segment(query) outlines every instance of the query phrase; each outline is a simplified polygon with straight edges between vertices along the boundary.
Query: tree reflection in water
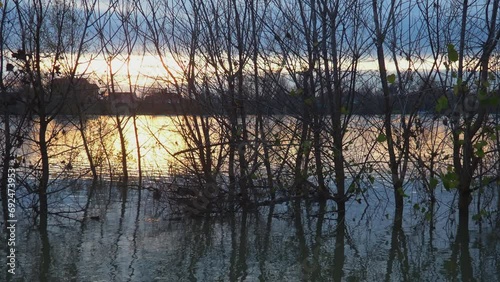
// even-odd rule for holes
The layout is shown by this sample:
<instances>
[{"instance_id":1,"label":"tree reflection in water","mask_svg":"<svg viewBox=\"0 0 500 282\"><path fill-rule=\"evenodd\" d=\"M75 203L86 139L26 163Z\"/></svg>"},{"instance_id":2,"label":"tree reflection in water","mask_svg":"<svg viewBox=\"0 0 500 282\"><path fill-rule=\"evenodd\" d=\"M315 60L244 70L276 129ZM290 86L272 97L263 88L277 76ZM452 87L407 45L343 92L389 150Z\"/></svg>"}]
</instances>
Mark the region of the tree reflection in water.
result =
<instances>
[{"instance_id":1,"label":"tree reflection in water","mask_svg":"<svg viewBox=\"0 0 500 282\"><path fill-rule=\"evenodd\" d=\"M49 237L46 228L45 228L41 230L40 231L40 237L42 245L41 250L41 260L40 264L39 281L44 282L46 282L51 281L50 274L51 257Z\"/></svg>"},{"instance_id":2,"label":"tree reflection in water","mask_svg":"<svg viewBox=\"0 0 500 282\"><path fill-rule=\"evenodd\" d=\"M449 260L445 261L445 268L446 274L449 280L456 281L476 281L473 274L473 268L472 263L473 259L470 254L469 245L470 238L469 234L468 223L467 221L459 221L456 233L456 237L454 241L451 245L451 254Z\"/></svg>"},{"instance_id":3,"label":"tree reflection in water","mask_svg":"<svg viewBox=\"0 0 500 282\"><path fill-rule=\"evenodd\" d=\"M402 222L402 217L396 216L393 222L391 238L391 246L389 252L387 266L385 281L391 281L391 277L394 271L393 270L394 264L400 264L400 272L402 275L399 280L402 281L409 281L408 272L409 268L408 261L408 253L406 240L406 236L403 229Z\"/></svg>"},{"instance_id":4,"label":"tree reflection in water","mask_svg":"<svg viewBox=\"0 0 500 282\"><path fill-rule=\"evenodd\" d=\"M99 216L99 220L84 220L80 222L51 222L46 230L33 231L29 224L19 226L19 271L27 281L97 281L101 280L114 281L407 281L449 280L453 281L498 280L497 267L500 263L498 254L496 229L485 224L481 230L464 228L464 223L452 228L456 235L450 240L446 232L450 219L437 216L430 221L421 214L405 213L403 218L388 219L385 208L366 206L352 206L348 215L338 215L332 202L293 201L262 208L258 211L247 211L204 218L172 219L153 196L153 191L118 187L104 183L89 183L79 198L86 211L81 217ZM7 280L4 271L0 277L3 282Z\"/></svg>"}]
</instances>

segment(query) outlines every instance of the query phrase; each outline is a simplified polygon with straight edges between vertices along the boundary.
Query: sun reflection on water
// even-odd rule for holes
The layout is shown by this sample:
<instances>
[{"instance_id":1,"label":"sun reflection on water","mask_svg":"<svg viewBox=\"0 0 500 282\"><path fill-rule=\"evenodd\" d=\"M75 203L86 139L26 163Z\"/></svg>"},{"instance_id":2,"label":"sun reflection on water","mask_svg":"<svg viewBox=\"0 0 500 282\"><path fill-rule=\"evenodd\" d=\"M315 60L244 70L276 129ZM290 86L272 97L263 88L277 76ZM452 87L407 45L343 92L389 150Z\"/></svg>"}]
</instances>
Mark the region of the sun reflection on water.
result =
<instances>
[{"instance_id":1,"label":"sun reflection on water","mask_svg":"<svg viewBox=\"0 0 500 282\"><path fill-rule=\"evenodd\" d=\"M170 176L172 172L185 173L189 167L197 164L188 162L189 158L197 158L190 154L188 145L182 131L186 127L182 116L137 116L135 122L137 126L137 140L140 147L141 168L144 176ZM47 136L50 140L49 153L52 177L57 177L61 172L90 176L90 167L88 158L79 128L80 123L77 117L61 117L49 124ZM104 177L121 174L121 146L117 126L117 116L93 116L86 119L83 124L88 149L99 174ZM344 153L349 164L355 167L357 163L372 162L379 167L372 168L381 172L388 159L385 142L376 142L377 138L382 131L382 121L374 117L369 119L360 117L352 122L344 138ZM448 140L450 132L442 125L430 126L424 125L425 132L417 134L418 138L411 138L411 148L424 160L429 159L433 152L439 153L442 161L446 162L445 156L451 153ZM269 156L274 164L284 158L288 158L296 152L298 144L293 129L298 126L296 120L291 117L283 117L279 126L271 121L269 127L273 133L267 141L272 147L273 156ZM133 177L138 175L139 166L133 117L121 116L120 118L123 128L129 175ZM31 141L27 141L18 152L26 169L40 168L40 158L37 144L37 129L36 123L30 130ZM213 119L210 122L214 159L225 145L222 125ZM333 150L325 138L323 149L326 156ZM254 146L251 140L249 147Z\"/></svg>"}]
</instances>

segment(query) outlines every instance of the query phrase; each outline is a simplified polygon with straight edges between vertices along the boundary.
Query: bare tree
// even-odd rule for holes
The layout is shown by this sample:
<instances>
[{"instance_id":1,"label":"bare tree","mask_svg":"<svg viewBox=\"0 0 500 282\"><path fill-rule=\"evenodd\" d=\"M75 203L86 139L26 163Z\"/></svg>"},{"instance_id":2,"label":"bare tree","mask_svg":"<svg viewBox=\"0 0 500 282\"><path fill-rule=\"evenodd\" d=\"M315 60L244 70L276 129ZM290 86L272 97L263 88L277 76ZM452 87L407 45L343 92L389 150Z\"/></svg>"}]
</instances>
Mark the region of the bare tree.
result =
<instances>
[{"instance_id":1,"label":"bare tree","mask_svg":"<svg viewBox=\"0 0 500 282\"><path fill-rule=\"evenodd\" d=\"M379 140L382 142L386 142L387 150L389 157L389 167L391 172L392 184L394 188L394 196L397 216L402 216L404 204L404 196L403 185L405 172L400 173L399 169L399 165L393 132L392 117L394 98L390 86L390 82L394 82L395 77L388 76L385 58L386 60L386 54L384 46L386 38L391 30L395 28L394 23L394 15L397 8L397 2L393 0L387 7L380 6L376 0L372 0L372 7L374 25L375 45L377 53L377 58L381 85L384 98L384 111L385 111L383 124L384 128L384 134L381 133ZM385 22L379 12L383 9L387 9L389 11Z\"/></svg>"},{"instance_id":2,"label":"bare tree","mask_svg":"<svg viewBox=\"0 0 500 282\"><path fill-rule=\"evenodd\" d=\"M458 183L457 187L459 195L458 207L459 211L459 219L463 226L468 226L469 207L472 197L472 192L477 189L472 184L480 164L485 155L485 147L490 136L491 129L488 123L489 117L488 112L489 106L492 102L491 98L496 96L498 85L490 85L490 60L500 38L500 31L498 27L498 11L500 1L488 1L482 5L466 1L458 8L461 13L458 44L449 43L447 50L451 68L456 71L456 83L453 87L457 98L448 100L449 107L454 110L455 117L450 124L452 132L453 144L453 162L454 170L449 172L443 181L456 177ZM477 46L475 41L478 31L482 39ZM454 50L456 45L459 50ZM478 87L473 87L474 83Z\"/></svg>"},{"instance_id":3,"label":"bare tree","mask_svg":"<svg viewBox=\"0 0 500 282\"><path fill-rule=\"evenodd\" d=\"M85 38L87 37L90 24L88 20L90 14L94 12L92 3L88 5L89 9L78 10L77 3L64 1L54 2L37 1L29 2L21 2L15 1L14 3L17 14L16 25L19 31L17 51L13 53L18 68L23 74L23 80L26 86L26 98L30 106L30 112L38 117L34 121L37 127L36 144L39 150L41 162L40 176L37 191L39 202L40 225L43 230L47 227L49 175L49 147L55 136L54 132L49 132L49 126L61 111L68 89L62 93L56 90L55 81L60 73L70 78L75 78L82 54L85 49Z\"/></svg>"},{"instance_id":4,"label":"bare tree","mask_svg":"<svg viewBox=\"0 0 500 282\"><path fill-rule=\"evenodd\" d=\"M174 93L185 103L180 105L182 114L178 116L177 124L179 131L188 149L180 152L167 151L179 160L179 164L184 166L187 172L193 173L195 182L191 185L189 194L195 195L188 204L193 212L197 213L208 209L208 205L214 203L212 199L223 195L224 190L218 187L216 179L221 169L227 133L218 131L226 121L222 118L216 118L212 102L217 97L207 74L209 67L205 57L210 55L200 53L202 36L202 14L203 4L196 1L176 1L161 5L154 1L148 1L137 5L146 26L144 33L147 47L152 54L157 56L166 73L166 81L172 85ZM191 15L191 17L177 17L178 12ZM188 179L193 178L189 175L179 175Z\"/></svg>"},{"instance_id":5,"label":"bare tree","mask_svg":"<svg viewBox=\"0 0 500 282\"><path fill-rule=\"evenodd\" d=\"M5 223L9 215L8 202L9 194L13 195L12 190L9 192L9 176L16 176L12 173L9 173L9 168L13 168L20 165L22 161L17 159L23 157L16 154L16 149L22 145L24 141L24 134L23 129L28 121L25 109L22 105L22 99L19 99L19 93L23 88L21 81L21 75L15 67L15 63L1 55L0 62L0 96L3 125L2 144L3 149L1 189L2 207ZM15 40L17 27L14 21L16 18L15 6L9 1L5 1L1 9L0 32L0 54L6 54L10 51L15 49ZM10 181L16 181L13 177Z\"/></svg>"}]
</instances>

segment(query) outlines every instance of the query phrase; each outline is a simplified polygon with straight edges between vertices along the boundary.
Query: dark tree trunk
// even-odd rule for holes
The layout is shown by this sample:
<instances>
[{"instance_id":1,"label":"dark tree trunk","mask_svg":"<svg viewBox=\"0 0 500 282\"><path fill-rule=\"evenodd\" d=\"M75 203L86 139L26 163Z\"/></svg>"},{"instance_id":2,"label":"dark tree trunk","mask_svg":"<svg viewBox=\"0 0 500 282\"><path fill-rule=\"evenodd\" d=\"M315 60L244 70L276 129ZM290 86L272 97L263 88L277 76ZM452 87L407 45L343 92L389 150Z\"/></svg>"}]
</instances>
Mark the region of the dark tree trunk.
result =
<instances>
[{"instance_id":1,"label":"dark tree trunk","mask_svg":"<svg viewBox=\"0 0 500 282\"><path fill-rule=\"evenodd\" d=\"M459 222L466 223L468 223L469 217L469 207L471 200L472 202L472 197L470 189L469 190L470 183L465 182L461 182L459 185L458 189L459 197L458 202L459 218ZM467 226L469 225L465 225L463 226Z\"/></svg>"},{"instance_id":2,"label":"dark tree trunk","mask_svg":"<svg viewBox=\"0 0 500 282\"><path fill-rule=\"evenodd\" d=\"M82 139L82 141L87 158L89 162L90 169L92 174L93 180L97 180L98 176L96 168L88 143L87 137L85 136L84 129L84 120L83 122L81 114L79 118L80 120L80 131L79 129Z\"/></svg>"},{"instance_id":3,"label":"dark tree trunk","mask_svg":"<svg viewBox=\"0 0 500 282\"><path fill-rule=\"evenodd\" d=\"M46 138L46 134L48 123L45 116L41 114L40 119L39 146L41 156L42 168L41 177L39 183L38 196L39 194L39 202L40 230L46 230L47 226L48 218L48 199L47 194L49 178L49 160L47 143Z\"/></svg>"},{"instance_id":4,"label":"dark tree trunk","mask_svg":"<svg viewBox=\"0 0 500 282\"><path fill-rule=\"evenodd\" d=\"M402 211L404 207L404 203L403 198L404 194L402 185L403 181L399 175L398 166L393 137L392 120L393 100L391 96L391 92L388 81L385 60L386 59L384 49L385 32L382 30L382 26L379 19L379 8L376 0L372 0L373 15L375 23L376 48L380 79L382 87L384 99L384 130L388 154L389 156L389 168L391 172L392 184L393 184L396 215L402 214ZM394 4L394 0L391 5L393 9Z\"/></svg>"},{"instance_id":5,"label":"dark tree trunk","mask_svg":"<svg viewBox=\"0 0 500 282\"><path fill-rule=\"evenodd\" d=\"M140 146L138 133L137 122L136 123L137 117L135 113L134 112L133 119L133 123L135 139L137 154L138 175L138 185L140 190L142 187L142 163L141 148Z\"/></svg>"},{"instance_id":6,"label":"dark tree trunk","mask_svg":"<svg viewBox=\"0 0 500 282\"><path fill-rule=\"evenodd\" d=\"M117 114L116 118L117 124L117 130L118 130L121 149L121 153L122 173L122 182L127 184L128 180L128 176L127 157L127 153L126 142L124 134L124 126L122 122L123 121Z\"/></svg>"}]
</instances>

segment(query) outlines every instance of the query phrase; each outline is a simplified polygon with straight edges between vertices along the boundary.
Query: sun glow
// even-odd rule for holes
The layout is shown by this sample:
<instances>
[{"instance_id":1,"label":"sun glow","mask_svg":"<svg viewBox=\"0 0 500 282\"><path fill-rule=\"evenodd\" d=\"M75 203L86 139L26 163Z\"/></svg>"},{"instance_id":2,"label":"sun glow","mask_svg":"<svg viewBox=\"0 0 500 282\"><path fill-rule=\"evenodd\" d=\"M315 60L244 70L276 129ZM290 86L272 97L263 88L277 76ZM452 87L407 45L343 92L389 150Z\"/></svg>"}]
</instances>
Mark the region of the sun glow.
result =
<instances>
[{"instance_id":1,"label":"sun glow","mask_svg":"<svg viewBox=\"0 0 500 282\"><path fill-rule=\"evenodd\" d=\"M138 92L145 88L154 87L160 87L168 80L168 73L158 56L149 55L131 55L124 58L120 56L110 59L106 59L101 56L97 57L87 56L82 59L78 69L79 74L84 74L90 78L98 81L101 86L109 85L111 81L111 76L113 76L114 83L117 91L128 91L132 89ZM176 62L169 55L164 60L166 68L173 73L178 73L180 69Z\"/></svg>"},{"instance_id":2,"label":"sun glow","mask_svg":"<svg viewBox=\"0 0 500 282\"><path fill-rule=\"evenodd\" d=\"M141 96L143 92L151 88L163 88L174 82L171 75L182 82L182 68L172 55L164 55L161 60L159 56L150 54L134 54L129 56L121 55L117 56L112 59L94 55L87 55L81 58L78 69L78 73L99 83L102 88L108 87L111 83L111 77L113 77L113 81L116 91L132 91ZM404 58L398 58L397 64L399 71L429 71L433 66L433 61L429 59L416 62L409 61ZM369 57L358 62L356 67L358 71L378 71L378 64L376 58ZM273 71L284 71L284 65L275 62L283 61L276 57L276 60L268 60L266 63L271 65L262 68ZM386 58L386 66L388 73L396 73L396 64L393 59ZM209 76L214 70L208 66L206 62L197 62L200 65L199 72L203 72ZM293 69L293 61L286 64ZM266 64L265 62L259 62L259 64ZM248 65L249 71L252 67ZM182 63L186 63L187 59Z\"/></svg>"}]
</instances>

